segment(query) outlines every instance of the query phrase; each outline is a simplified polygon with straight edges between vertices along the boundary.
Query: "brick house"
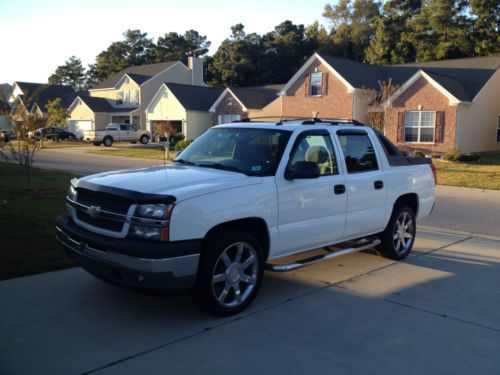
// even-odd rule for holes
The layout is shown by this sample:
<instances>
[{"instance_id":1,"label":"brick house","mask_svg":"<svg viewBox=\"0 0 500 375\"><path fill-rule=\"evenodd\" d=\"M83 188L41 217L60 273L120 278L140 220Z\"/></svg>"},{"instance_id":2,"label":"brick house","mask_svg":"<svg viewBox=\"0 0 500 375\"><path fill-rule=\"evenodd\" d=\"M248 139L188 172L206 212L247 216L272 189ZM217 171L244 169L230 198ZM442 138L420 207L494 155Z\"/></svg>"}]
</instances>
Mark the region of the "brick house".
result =
<instances>
[{"instance_id":1,"label":"brick house","mask_svg":"<svg viewBox=\"0 0 500 375\"><path fill-rule=\"evenodd\" d=\"M281 90L283 116L293 117L346 118L369 123L369 111L383 111L385 118L384 133L400 146L432 152L445 152L454 146L466 152L476 152L500 150L500 56L472 58L387 66L376 66L315 53ZM394 95L377 108L371 106L373 91L379 91L379 82L390 80L399 88Z\"/></svg>"},{"instance_id":2,"label":"brick house","mask_svg":"<svg viewBox=\"0 0 500 375\"><path fill-rule=\"evenodd\" d=\"M266 117L271 120L281 116L282 112L281 97L277 95L284 85L266 85L268 86L226 88L213 104L209 111L213 114L213 125L227 123L248 118L258 118L265 119Z\"/></svg>"}]
</instances>

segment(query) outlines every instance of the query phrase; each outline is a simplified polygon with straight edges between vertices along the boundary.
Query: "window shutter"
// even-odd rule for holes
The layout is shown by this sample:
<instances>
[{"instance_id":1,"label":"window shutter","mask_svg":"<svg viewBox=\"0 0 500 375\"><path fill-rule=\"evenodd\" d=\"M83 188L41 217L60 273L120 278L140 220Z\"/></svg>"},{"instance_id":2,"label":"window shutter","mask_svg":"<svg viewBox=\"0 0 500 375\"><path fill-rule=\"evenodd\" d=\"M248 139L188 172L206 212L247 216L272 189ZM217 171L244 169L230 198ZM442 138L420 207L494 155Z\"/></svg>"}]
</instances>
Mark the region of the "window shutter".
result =
<instances>
[{"instance_id":1,"label":"window shutter","mask_svg":"<svg viewBox=\"0 0 500 375\"><path fill-rule=\"evenodd\" d=\"M397 133L397 142L399 143L403 143L404 141L404 112L399 112L398 114Z\"/></svg>"},{"instance_id":2,"label":"window shutter","mask_svg":"<svg viewBox=\"0 0 500 375\"><path fill-rule=\"evenodd\" d=\"M435 126L435 143L443 143L444 139L443 132L444 134L445 116L445 112L443 111L437 111L436 113Z\"/></svg>"},{"instance_id":3,"label":"window shutter","mask_svg":"<svg viewBox=\"0 0 500 375\"><path fill-rule=\"evenodd\" d=\"M328 94L328 73L323 73L323 80L322 84L323 88L323 96L327 96Z\"/></svg>"},{"instance_id":4,"label":"window shutter","mask_svg":"<svg viewBox=\"0 0 500 375\"><path fill-rule=\"evenodd\" d=\"M306 76L305 74L305 86L304 84L305 90L305 96L309 96L309 77L310 77L308 73Z\"/></svg>"}]
</instances>

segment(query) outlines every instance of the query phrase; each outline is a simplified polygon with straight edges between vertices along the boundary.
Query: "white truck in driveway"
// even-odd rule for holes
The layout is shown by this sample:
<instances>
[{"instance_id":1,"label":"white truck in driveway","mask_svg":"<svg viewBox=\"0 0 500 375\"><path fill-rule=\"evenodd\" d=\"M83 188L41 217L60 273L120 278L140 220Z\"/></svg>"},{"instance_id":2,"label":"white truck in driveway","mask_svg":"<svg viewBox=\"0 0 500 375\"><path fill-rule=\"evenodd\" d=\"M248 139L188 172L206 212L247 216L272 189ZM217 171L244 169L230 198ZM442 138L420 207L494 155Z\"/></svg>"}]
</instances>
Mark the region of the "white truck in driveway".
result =
<instances>
[{"instance_id":1,"label":"white truck in driveway","mask_svg":"<svg viewBox=\"0 0 500 375\"><path fill-rule=\"evenodd\" d=\"M106 130L96 131L84 131L84 135L83 139L88 142L92 142L96 146L103 144L108 147L112 146L113 142L122 141L129 141L134 144L138 141L142 144L147 144L151 137L149 132L143 129L137 129L134 125L128 124L111 123L107 125Z\"/></svg>"},{"instance_id":2,"label":"white truck in driveway","mask_svg":"<svg viewBox=\"0 0 500 375\"><path fill-rule=\"evenodd\" d=\"M302 122L254 123L242 122L213 127L197 139L169 165L102 173L72 180L67 197L67 212L57 218L57 238L69 255L90 273L103 280L126 287L163 293L190 289L195 302L214 313L226 315L240 312L250 304L259 290L265 269L278 272L289 271L330 258L375 247L381 255L397 260L405 258L413 247L416 233L416 219L429 215L435 203L435 172L430 159L406 157L382 134L368 127L336 120L311 120ZM310 250L323 248L325 254L312 256ZM287 262L285 257L298 254L301 259Z\"/></svg>"}]
</instances>

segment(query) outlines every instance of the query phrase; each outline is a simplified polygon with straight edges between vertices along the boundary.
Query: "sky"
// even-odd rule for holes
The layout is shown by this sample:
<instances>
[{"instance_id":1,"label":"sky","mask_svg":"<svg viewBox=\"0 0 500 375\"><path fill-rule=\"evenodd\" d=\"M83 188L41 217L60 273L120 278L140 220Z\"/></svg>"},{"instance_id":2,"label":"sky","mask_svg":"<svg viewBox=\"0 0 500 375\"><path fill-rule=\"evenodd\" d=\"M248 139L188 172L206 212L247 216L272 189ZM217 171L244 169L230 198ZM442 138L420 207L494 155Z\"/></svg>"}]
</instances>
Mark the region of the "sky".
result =
<instances>
[{"instance_id":1,"label":"sky","mask_svg":"<svg viewBox=\"0 0 500 375\"><path fill-rule=\"evenodd\" d=\"M273 30L275 26L287 19L297 24L311 25L316 19L321 23L326 23L322 16L323 9L329 0L260 0L242 1L216 0L211 1L193 0L120 0L0 0L0 35L2 35L0 53L0 83L11 83L15 81L46 82L49 76L72 55L81 59L84 66L94 62L97 54L108 47L111 43L122 39L122 33L128 29L139 29L155 39L171 31L182 33L193 28L213 42L209 54L214 53L220 43L230 35L230 27L238 23L244 24L246 33L256 32L260 34Z\"/></svg>"}]
</instances>

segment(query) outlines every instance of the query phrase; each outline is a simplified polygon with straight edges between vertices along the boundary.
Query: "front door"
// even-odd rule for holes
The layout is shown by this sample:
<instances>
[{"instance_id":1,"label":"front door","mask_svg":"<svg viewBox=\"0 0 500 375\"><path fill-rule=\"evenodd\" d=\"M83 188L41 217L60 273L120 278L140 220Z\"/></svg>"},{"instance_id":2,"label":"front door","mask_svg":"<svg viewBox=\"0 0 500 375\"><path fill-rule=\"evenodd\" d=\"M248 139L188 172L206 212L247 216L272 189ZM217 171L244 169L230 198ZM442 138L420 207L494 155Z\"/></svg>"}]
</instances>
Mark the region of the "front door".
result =
<instances>
[{"instance_id":1,"label":"front door","mask_svg":"<svg viewBox=\"0 0 500 375\"><path fill-rule=\"evenodd\" d=\"M279 256L326 245L338 242L343 236L346 218L347 196L345 192L345 178L338 170L338 153L335 152L330 134L327 130L318 130L303 131L296 140L288 159L288 168L292 168L296 162L307 161L317 163L321 173L320 178L287 180L284 175L277 175L276 179L278 191L279 211L278 227L279 231L279 244L277 254Z\"/></svg>"}]
</instances>

